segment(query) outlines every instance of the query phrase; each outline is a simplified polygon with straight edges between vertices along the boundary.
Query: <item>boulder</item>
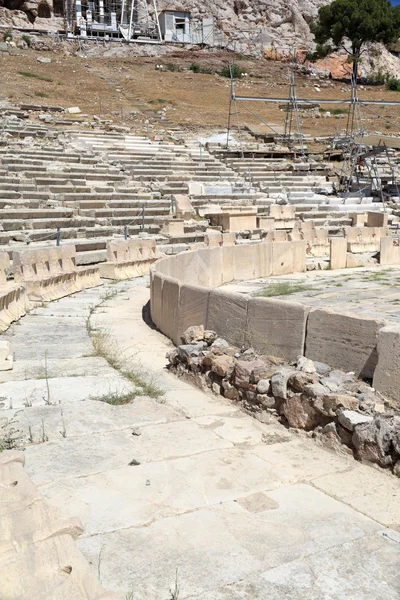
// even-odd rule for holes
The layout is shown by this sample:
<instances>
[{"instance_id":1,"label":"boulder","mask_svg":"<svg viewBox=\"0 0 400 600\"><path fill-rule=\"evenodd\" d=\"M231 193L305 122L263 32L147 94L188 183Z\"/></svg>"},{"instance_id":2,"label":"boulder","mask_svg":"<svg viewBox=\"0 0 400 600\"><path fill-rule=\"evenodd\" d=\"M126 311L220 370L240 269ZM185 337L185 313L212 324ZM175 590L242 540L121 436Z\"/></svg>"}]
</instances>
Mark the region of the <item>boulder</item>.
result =
<instances>
[{"instance_id":1,"label":"boulder","mask_svg":"<svg viewBox=\"0 0 400 600\"><path fill-rule=\"evenodd\" d=\"M291 397L286 399L282 406L280 411L285 417L290 427L302 429L313 429L320 424L320 415L312 406L309 399L303 395L297 394Z\"/></svg>"},{"instance_id":2,"label":"boulder","mask_svg":"<svg viewBox=\"0 0 400 600\"><path fill-rule=\"evenodd\" d=\"M248 389L252 372L255 369L262 368L264 365L263 361L258 359L254 360L237 360L235 367L235 384L239 387L246 389Z\"/></svg>"},{"instance_id":3,"label":"boulder","mask_svg":"<svg viewBox=\"0 0 400 600\"><path fill-rule=\"evenodd\" d=\"M181 339L183 344L191 344L198 341L202 341L204 338L204 325L198 326L191 326L182 334Z\"/></svg>"},{"instance_id":4,"label":"boulder","mask_svg":"<svg viewBox=\"0 0 400 600\"><path fill-rule=\"evenodd\" d=\"M287 388L289 379L295 371L295 369L291 367L283 367L274 373L271 378L271 383L272 393L276 398L287 399Z\"/></svg>"},{"instance_id":5,"label":"boulder","mask_svg":"<svg viewBox=\"0 0 400 600\"><path fill-rule=\"evenodd\" d=\"M289 377L288 381L288 385L295 391L299 392L303 392L304 388L309 384L314 382L314 377L306 372L296 371Z\"/></svg>"},{"instance_id":6,"label":"boulder","mask_svg":"<svg viewBox=\"0 0 400 600\"><path fill-rule=\"evenodd\" d=\"M225 340L222 338L216 338L211 344L211 348L214 349L226 349L230 347L229 343Z\"/></svg>"},{"instance_id":7,"label":"boulder","mask_svg":"<svg viewBox=\"0 0 400 600\"><path fill-rule=\"evenodd\" d=\"M204 340L210 345L217 340L218 336L216 332L211 330L205 330L204 333Z\"/></svg>"},{"instance_id":8,"label":"boulder","mask_svg":"<svg viewBox=\"0 0 400 600\"><path fill-rule=\"evenodd\" d=\"M271 409L276 407L275 397L264 394L257 394L257 400L260 405L265 409Z\"/></svg>"},{"instance_id":9,"label":"boulder","mask_svg":"<svg viewBox=\"0 0 400 600\"><path fill-rule=\"evenodd\" d=\"M239 392L235 386L233 385L228 381L224 379L222 382L222 388L224 397L228 399L235 400L239 399Z\"/></svg>"},{"instance_id":10,"label":"boulder","mask_svg":"<svg viewBox=\"0 0 400 600\"><path fill-rule=\"evenodd\" d=\"M352 438L352 443L354 447L357 459L376 463L382 466L386 466L392 464L393 460L391 455L392 447L392 441L394 434L394 419L379 416L371 422L356 426Z\"/></svg>"},{"instance_id":11,"label":"boulder","mask_svg":"<svg viewBox=\"0 0 400 600\"><path fill-rule=\"evenodd\" d=\"M213 355L211 362L211 366L210 364L211 371L222 377L228 377L228 378L232 375L235 365L235 359L228 355L224 354L219 356Z\"/></svg>"},{"instance_id":12,"label":"boulder","mask_svg":"<svg viewBox=\"0 0 400 600\"><path fill-rule=\"evenodd\" d=\"M198 357L203 350L208 347L207 342L200 342L196 344L183 344L178 347L178 353L179 357L184 361L188 361L192 357Z\"/></svg>"},{"instance_id":13,"label":"boulder","mask_svg":"<svg viewBox=\"0 0 400 600\"><path fill-rule=\"evenodd\" d=\"M257 388L257 393L263 395L263 394L267 394L270 388L270 379L260 379L257 384L256 390Z\"/></svg>"}]
</instances>

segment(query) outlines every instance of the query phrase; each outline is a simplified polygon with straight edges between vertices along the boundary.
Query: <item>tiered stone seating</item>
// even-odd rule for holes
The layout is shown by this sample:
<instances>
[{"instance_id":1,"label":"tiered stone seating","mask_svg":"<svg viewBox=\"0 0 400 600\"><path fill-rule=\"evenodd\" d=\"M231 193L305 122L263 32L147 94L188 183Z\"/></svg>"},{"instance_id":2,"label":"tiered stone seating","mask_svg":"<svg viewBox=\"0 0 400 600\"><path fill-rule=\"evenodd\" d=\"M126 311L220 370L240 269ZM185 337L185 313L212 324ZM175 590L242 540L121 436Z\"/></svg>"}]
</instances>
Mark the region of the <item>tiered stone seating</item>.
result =
<instances>
[{"instance_id":1,"label":"tiered stone seating","mask_svg":"<svg viewBox=\"0 0 400 600\"><path fill-rule=\"evenodd\" d=\"M151 239L140 239L136 240L110 240L107 245L107 262L100 264L99 268L101 277L116 280L128 279L134 277L138 277L148 273L151 265L158 258L155 240Z\"/></svg>"},{"instance_id":2,"label":"tiered stone seating","mask_svg":"<svg viewBox=\"0 0 400 600\"><path fill-rule=\"evenodd\" d=\"M76 267L76 251L74 246L56 247L22 251L13 253L14 281L24 285L27 291L29 299L36 301L51 301L84 289L101 285L98 266L86 267Z\"/></svg>"},{"instance_id":3,"label":"tiered stone seating","mask_svg":"<svg viewBox=\"0 0 400 600\"><path fill-rule=\"evenodd\" d=\"M388 234L388 227L344 227L344 234L347 241L347 251L352 253L352 254L368 252L378 252L380 249L380 241L382 237L386 237Z\"/></svg>"},{"instance_id":4,"label":"tiered stone seating","mask_svg":"<svg viewBox=\"0 0 400 600\"><path fill-rule=\"evenodd\" d=\"M10 262L9 255L5 252L0 252L0 331L2 332L6 330L12 322L17 320L24 316L31 307L25 288L21 283L8 281L7 274L10 269Z\"/></svg>"}]
</instances>

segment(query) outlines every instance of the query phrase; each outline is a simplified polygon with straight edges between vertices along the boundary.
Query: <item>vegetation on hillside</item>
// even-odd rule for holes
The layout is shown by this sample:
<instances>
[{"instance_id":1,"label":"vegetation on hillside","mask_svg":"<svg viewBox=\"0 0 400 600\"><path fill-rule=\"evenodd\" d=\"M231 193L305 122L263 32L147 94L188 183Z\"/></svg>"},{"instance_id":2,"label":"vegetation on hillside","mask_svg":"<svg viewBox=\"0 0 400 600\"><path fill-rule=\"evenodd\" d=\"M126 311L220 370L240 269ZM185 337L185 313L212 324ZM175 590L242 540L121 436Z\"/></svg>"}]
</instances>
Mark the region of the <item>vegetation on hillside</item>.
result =
<instances>
[{"instance_id":1,"label":"vegetation on hillside","mask_svg":"<svg viewBox=\"0 0 400 600\"><path fill-rule=\"evenodd\" d=\"M387 45L397 40L400 34L400 6L393 7L388 0L334 0L331 4L321 7L318 12L318 19L311 27L317 46L316 56L325 56L335 50L344 49L349 56L349 61L353 63L353 73L357 74L357 66L361 56L365 49L366 42L381 42Z\"/></svg>"}]
</instances>

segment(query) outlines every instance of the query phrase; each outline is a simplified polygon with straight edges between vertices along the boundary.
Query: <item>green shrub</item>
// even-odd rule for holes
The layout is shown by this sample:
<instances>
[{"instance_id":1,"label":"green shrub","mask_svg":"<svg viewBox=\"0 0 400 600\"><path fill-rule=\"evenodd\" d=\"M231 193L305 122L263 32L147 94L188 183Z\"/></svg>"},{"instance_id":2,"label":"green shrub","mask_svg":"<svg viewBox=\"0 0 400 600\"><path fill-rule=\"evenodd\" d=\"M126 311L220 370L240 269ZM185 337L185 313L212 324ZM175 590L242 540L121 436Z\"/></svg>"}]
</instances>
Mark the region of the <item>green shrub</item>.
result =
<instances>
[{"instance_id":1,"label":"green shrub","mask_svg":"<svg viewBox=\"0 0 400 600\"><path fill-rule=\"evenodd\" d=\"M400 79L399 79L395 77L389 77L387 80L386 85L386 89L389 91L400 91Z\"/></svg>"},{"instance_id":2,"label":"green shrub","mask_svg":"<svg viewBox=\"0 0 400 600\"><path fill-rule=\"evenodd\" d=\"M11 30L10 28L5 30L3 36L3 42L12 41L13 38L12 29Z\"/></svg>"},{"instance_id":3,"label":"green shrub","mask_svg":"<svg viewBox=\"0 0 400 600\"><path fill-rule=\"evenodd\" d=\"M376 85L383 85L388 81L389 77L388 73L383 72L379 69L378 71L372 74L369 79L369 82Z\"/></svg>"},{"instance_id":4,"label":"green shrub","mask_svg":"<svg viewBox=\"0 0 400 600\"><path fill-rule=\"evenodd\" d=\"M193 73L210 74L214 73L212 72L214 71L210 68L200 66L198 63L192 63L189 68Z\"/></svg>"},{"instance_id":5,"label":"green shrub","mask_svg":"<svg viewBox=\"0 0 400 600\"><path fill-rule=\"evenodd\" d=\"M226 66L220 71L219 75L223 77L231 78L240 78L242 77L244 72L242 70L236 63L232 63L232 64Z\"/></svg>"},{"instance_id":6,"label":"green shrub","mask_svg":"<svg viewBox=\"0 0 400 600\"><path fill-rule=\"evenodd\" d=\"M201 68L199 64L197 63L192 63L189 68L193 73L199 73L201 72Z\"/></svg>"},{"instance_id":7,"label":"green shrub","mask_svg":"<svg viewBox=\"0 0 400 600\"><path fill-rule=\"evenodd\" d=\"M29 48L31 45L31 39L29 35L25 34L24 33L21 37L21 38L27 45Z\"/></svg>"}]
</instances>

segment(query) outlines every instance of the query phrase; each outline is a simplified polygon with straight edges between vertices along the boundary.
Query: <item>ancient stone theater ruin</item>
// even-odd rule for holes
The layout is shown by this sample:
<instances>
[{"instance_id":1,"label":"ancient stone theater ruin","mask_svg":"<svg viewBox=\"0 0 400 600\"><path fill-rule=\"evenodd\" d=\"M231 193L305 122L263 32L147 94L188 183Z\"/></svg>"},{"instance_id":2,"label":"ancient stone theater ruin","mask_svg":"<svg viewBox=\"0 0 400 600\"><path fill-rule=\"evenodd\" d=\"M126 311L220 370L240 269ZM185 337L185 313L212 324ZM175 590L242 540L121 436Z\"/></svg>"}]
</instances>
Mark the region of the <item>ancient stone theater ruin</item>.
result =
<instances>
[{"instance_id":1,"label":"ancient stone theater ruin","mask_svg":"<svg viewBox=\"0 0 400 600\"><path fill-rule=\"evenodd\" d=\"M329 1L210 0L164 3L160 0L4 2L0 6L0 523L0 600L398 600L400 596L400 101L400 62L395 41L368 42L359 64L347 60L346 45L319 57L318 9Z\"/></svg>"}]
</instances>

